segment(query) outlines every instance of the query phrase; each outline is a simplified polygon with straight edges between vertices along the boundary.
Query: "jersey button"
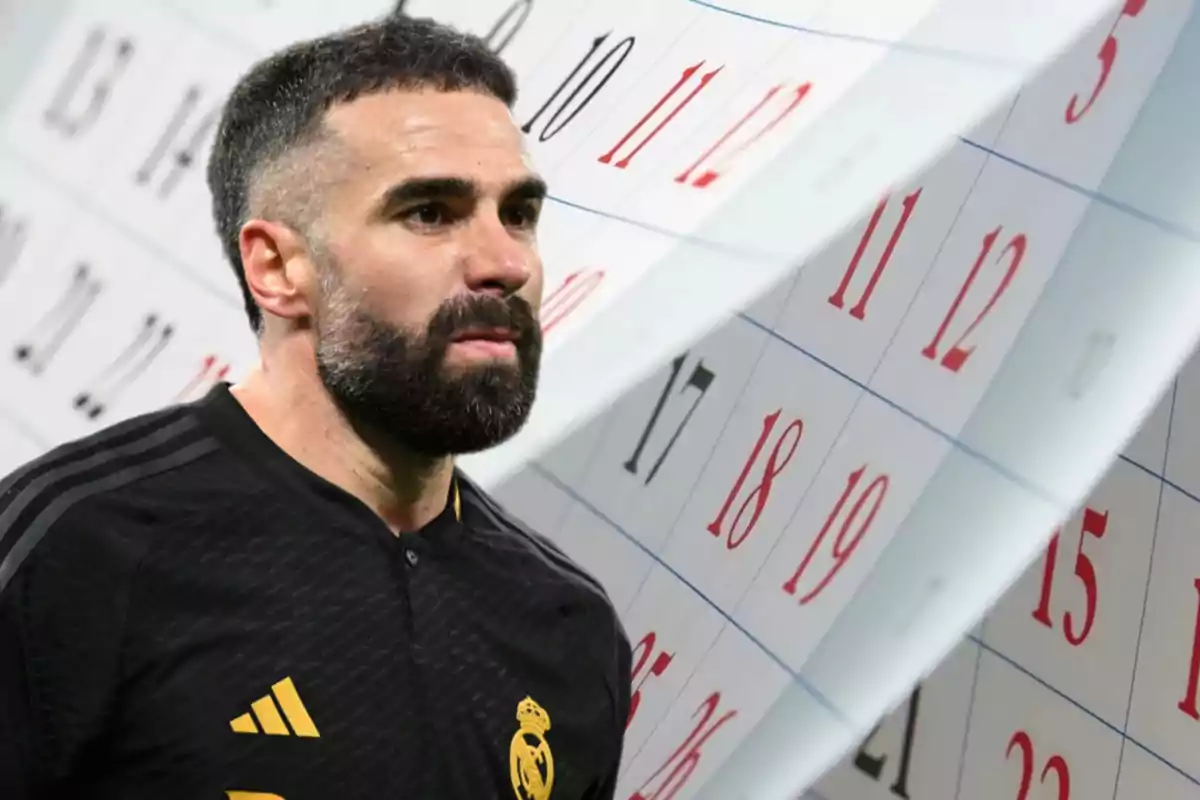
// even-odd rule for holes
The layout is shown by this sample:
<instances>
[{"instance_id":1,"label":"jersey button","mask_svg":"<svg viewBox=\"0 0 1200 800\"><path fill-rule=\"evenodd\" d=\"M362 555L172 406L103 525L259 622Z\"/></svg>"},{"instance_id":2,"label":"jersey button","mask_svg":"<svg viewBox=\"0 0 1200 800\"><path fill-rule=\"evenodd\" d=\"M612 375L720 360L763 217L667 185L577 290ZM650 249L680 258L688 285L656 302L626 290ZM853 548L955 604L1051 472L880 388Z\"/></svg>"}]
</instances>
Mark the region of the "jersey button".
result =
<instances>
[{"instance_id":1,"label":"jersey button","mask_svg":"<svg viewBox=\"0 0 1200 800\"><path fill-rule=\"evenodd\" d=\"M419 560L418 554L414 550L410 549L406 549L405 554L406 559L410 566L415 567Z\"/></svg>"}]
</instances>

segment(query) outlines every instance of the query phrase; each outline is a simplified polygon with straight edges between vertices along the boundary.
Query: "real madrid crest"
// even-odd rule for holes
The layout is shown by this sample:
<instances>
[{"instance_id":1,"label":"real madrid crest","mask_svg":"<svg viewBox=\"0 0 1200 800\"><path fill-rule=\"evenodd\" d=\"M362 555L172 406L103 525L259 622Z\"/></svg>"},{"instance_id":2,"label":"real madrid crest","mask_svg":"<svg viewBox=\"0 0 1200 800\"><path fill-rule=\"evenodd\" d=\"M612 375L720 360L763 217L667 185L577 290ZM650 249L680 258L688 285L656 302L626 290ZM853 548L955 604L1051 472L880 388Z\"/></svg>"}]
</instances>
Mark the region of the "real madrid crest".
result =
<instances>
[{"instance_id":1,"label":"real madrid crest","mask_svg":"<svg viewBox=\"0 0 1200 800\"><path fill-rule=\"evenodd\" d=\"M510 746L510 776L517 800L550 800L554 779L553 755L544 734L551 728L551 721L547 712L529 696L517 705L516 718L519 723L519 728L512 738Z\"/></svg>"}]
</instances>

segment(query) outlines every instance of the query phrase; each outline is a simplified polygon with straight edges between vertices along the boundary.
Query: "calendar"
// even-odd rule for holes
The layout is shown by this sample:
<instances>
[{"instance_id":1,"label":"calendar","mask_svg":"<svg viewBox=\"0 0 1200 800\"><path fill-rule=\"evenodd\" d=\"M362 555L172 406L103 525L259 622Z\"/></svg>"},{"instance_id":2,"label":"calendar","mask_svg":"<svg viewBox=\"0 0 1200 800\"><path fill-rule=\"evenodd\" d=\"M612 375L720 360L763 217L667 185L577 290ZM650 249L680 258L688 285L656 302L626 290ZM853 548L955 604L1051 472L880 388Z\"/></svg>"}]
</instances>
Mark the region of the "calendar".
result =
<instances>
[{"instance_id":1,"label":"calendar","mask_svg":"<svg viewBox=\"0 0 1200 800\"><path fill-rule=\"evenodd\" d=\"M350 0L125 0L0 3L0 473L117 420L201 395L218 380L235 381L257 358L236 285L212 228L203 168L224 96L255 59L291 42L396 11L435 18L482 36L518 73L516 117L550 192L539 239L546 266L544 377L531 423L508 444L462 460L464 469L602 582L633 643L633 687L618 796L623 800L1127 800L1200 798L1200 358L1200 143L1200 19L1191 0Z\"/></svg>"}]
</instances>

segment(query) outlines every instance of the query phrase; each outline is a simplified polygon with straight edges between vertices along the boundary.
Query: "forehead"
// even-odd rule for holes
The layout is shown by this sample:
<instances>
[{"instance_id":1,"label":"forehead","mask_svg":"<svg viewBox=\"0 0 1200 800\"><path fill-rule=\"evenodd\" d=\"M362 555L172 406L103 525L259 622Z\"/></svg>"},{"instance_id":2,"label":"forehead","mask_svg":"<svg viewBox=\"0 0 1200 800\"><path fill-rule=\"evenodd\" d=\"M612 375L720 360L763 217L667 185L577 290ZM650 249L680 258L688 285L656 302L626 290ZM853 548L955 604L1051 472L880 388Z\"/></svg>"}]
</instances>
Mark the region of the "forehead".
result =
<instances>
[{"instance_id":1,"label":"forehead","mask_svg":"<svg viewBox=\"0 0 1200 800\"><path fill-rule=\"evenodd\" d=\"M352 153L355 177L373 182L390 183L412 177L468 177L484 186L505 184L532 174L532 166L520 131L506 105L496 98L478 91L394 90L361 97L332 109L326 117L326 125Z\"/></svg>"}]
</instances>

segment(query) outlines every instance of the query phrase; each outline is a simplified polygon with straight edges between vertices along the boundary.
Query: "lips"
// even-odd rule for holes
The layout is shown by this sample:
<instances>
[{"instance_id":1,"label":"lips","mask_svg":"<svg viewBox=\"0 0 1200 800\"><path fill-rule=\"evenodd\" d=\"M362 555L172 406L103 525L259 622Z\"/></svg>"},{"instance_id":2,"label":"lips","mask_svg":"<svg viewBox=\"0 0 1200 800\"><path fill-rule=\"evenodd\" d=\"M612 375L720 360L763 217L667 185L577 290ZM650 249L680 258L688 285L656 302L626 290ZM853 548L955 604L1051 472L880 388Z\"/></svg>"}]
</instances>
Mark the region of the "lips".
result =
<instances>
[{"instance_id":1,"label":"lips","mask_svg":"<svg viewBox=\"0 0 1200 800\"><path fill-rule=\"evenodd\" d=\"M492 327L488 328L472 327L456 332L451 338L451 342L478 341L487 341L501 343L512 343L517 341L518 337L515 331L508 328Z\"/></svg>"}]
</instances>

